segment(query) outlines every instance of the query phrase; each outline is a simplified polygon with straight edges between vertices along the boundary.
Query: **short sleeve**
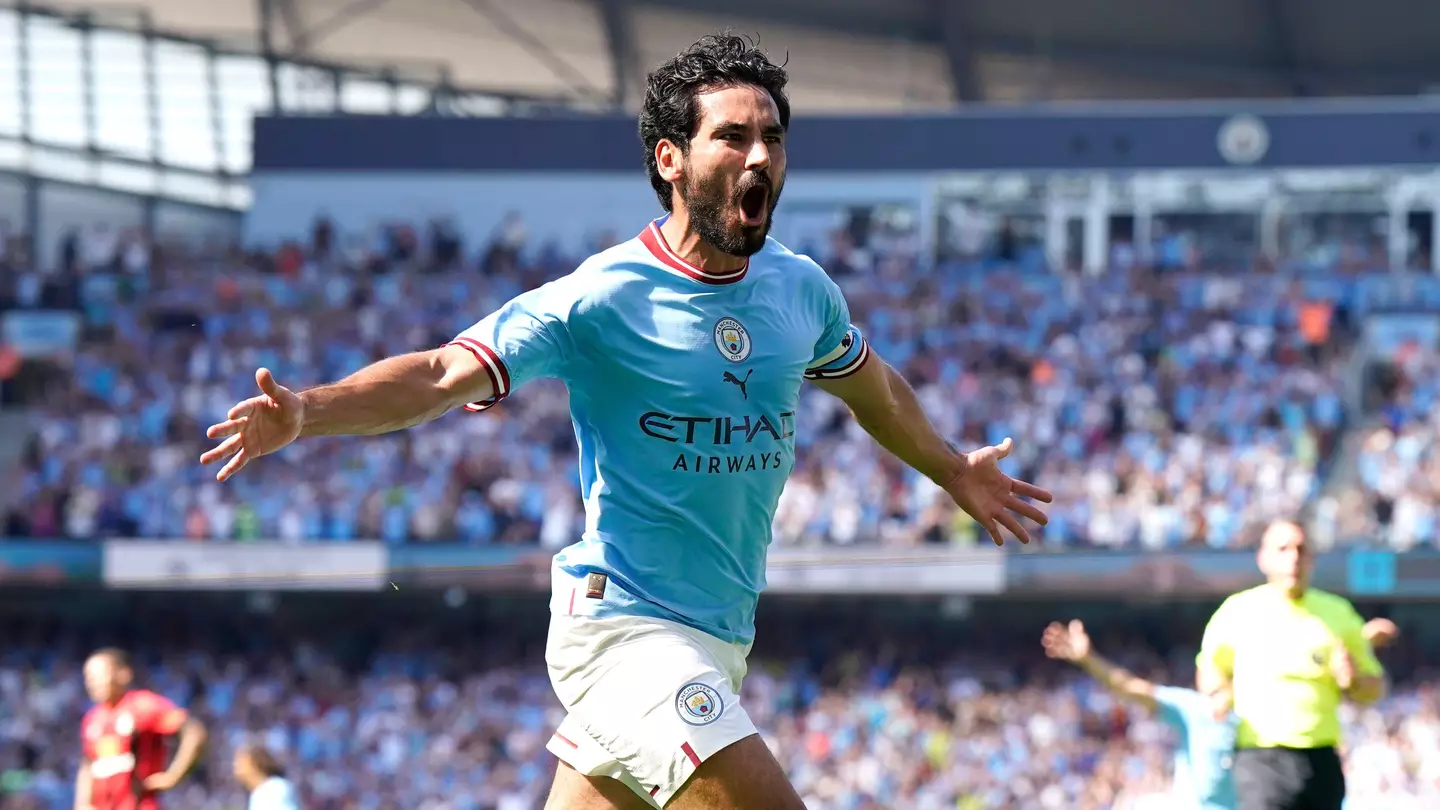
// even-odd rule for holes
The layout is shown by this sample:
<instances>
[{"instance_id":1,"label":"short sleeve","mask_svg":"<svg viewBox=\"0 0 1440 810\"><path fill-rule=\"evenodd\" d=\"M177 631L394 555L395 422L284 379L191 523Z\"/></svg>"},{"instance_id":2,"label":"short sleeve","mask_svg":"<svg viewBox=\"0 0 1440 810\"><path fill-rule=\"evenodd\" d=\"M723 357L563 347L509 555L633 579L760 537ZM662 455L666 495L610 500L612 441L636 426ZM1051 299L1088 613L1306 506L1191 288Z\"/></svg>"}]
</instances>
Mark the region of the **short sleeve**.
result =
<instances>
[{"instance_id":1,"label":"short sleeve","mask_svg":"<svg viewBox=\"0 0 1440 810\"><path fill-rule=\"evenodd\" d=\"M146 693L136 712L137 731L152 733L167 736L177 734L188 718L188 712L165 697L155 693Z\"/></svg>"},{"instance_id":2,"label":"short sleeve","mask_svg":"<svg viewBox=\"0 0 1440 810\"><path fill-rule=\"evenodd\" d=\"M1232 612L1233 597L1224 602L1212 616L1206 626L1202 640L1201 647L1196 659L1197 667L1210 667L1228 676L1233 675L1234 653L1234 642L1229 617Z\"/></svg>"},{"instance_id":3,"label":"short sleeve","mask_svg":"<svg viewBox=\"0 0 1440 810\"><path fill-rule=\"evenodd\" d=\"M569 276L520 295L455 337L450 344L463 346L474 354L489 374L496 395L487 400L465 405L466 410L482 411L505 399L515 389L532 380L549 377L562 377L568 347L568 320L574 307Z\"/></svg>"},{"instance_id":4,"label":"short sleeve","mask_svg":"<svg viewBox=\"0 0 1440 810\"><path fill-rule=\"evenodd\" d=\"M1156 686L1154 693L1157 714L1162 721L1176 728L1183 728L1189 725L1189 719L1200 711L1199 702L1204 699L1199 693L1191 690L1167 686Z\"/></svg>"},{"instance_id":5,"label":"short sleeve","mask_svg":"<svg viewBox=\"0 0 1440 810\"><path fill-rule=\"evenodd\" d=\"M840 288L817 267L821 282L816 304L822 332L814 347L812 361L805 370L804 377L810 380L827 380L843 378L856 373L868 360L870 353L868 343L858 327L851 323L848 305Z\"/></svg>"},{"instance_id":6,"label":"short sleeve","mask_svg":"<svg viewBox=\"0 0 1440 810\"><path fill-rule=\"evenodd\" d=\"M1347 601L1343 606L1343 623L1338 633L1353 661L1357 672L1364 675L1377 676L1384 674L1383 667L1375 653L1372 645L1364 636L1364 620Z\"/></svg>"}]
</instances>

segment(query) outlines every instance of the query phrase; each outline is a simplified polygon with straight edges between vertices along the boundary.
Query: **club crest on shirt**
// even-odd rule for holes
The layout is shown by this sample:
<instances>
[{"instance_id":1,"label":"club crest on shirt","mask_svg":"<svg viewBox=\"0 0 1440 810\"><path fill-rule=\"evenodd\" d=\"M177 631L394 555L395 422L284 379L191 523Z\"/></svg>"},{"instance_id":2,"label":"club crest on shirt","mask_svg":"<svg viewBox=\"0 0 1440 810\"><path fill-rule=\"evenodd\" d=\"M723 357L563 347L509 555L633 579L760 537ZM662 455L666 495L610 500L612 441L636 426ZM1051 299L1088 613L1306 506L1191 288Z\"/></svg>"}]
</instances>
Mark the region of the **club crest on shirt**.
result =
<instances>
[{"instance_id":1,"label":"club crest on shirt","mask_svg":"<svg viewBox=\"0 0 1440 810\"><path fill-rule=\"evenodd\" d=\"M681 688L676 697L676 709L682 720L691 725L700 726L709 724L719 719L723 712L723 701L717 691L707 685L700 683L690 683Z\"/></svg>"},{"instance_id":2,"label":"club crest on shirt","mask_svg":"<svg viewBox=\"0 0 1440 810\"><path fill-rule=\"evenodd\" d=\"M732 317L724 317L717 322L714 328L714 342L721 355L731 362L739 363L747 359L751 352L751 339L746 329L739 321Z\"/></svg>"},{"instance_id":3,"label":"club crest on shirt","mask_svg":"<svg viewBox=\"0 0 1440 810\"><path fill-rule=\"evenodd\" d=\"M115 724L115 733L121 736L130 736L134 731L134 722L132 716L127 712L122 712L116 717Z\"/></svg>"}]
</instances>

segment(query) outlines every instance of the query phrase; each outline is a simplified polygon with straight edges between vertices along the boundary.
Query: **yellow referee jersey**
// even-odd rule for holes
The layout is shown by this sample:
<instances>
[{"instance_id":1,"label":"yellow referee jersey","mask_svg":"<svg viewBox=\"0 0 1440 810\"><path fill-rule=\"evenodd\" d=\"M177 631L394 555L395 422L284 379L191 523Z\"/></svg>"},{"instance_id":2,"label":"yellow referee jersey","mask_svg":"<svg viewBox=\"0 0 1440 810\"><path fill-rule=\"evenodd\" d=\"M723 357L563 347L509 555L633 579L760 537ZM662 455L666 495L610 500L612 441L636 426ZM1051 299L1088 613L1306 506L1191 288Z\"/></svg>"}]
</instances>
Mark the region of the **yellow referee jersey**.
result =
<instances>
[{"instance_id":1,"label":"yellow referee jersey","mask_svg":"<svg viewBox=\"0 0 1440 810\"><path fill-rule=\"evenodd\" d=\"M1237 746L1311 748L1338 745L1341 736L1337 710L1343 697L1330 672L1330 659L1337 643L1343 643L1351 655L1357 675L1381 675L1384 670L1362 632L1365 623L1347 599L1316 589L1308 589L1300 600L1293 600L1280 589L1266 585L1232 595L1220 606L1207 625L1196 665L1213 667L1231 677L1235 712L1240 721Z\"/></svg>"}]
</instances>

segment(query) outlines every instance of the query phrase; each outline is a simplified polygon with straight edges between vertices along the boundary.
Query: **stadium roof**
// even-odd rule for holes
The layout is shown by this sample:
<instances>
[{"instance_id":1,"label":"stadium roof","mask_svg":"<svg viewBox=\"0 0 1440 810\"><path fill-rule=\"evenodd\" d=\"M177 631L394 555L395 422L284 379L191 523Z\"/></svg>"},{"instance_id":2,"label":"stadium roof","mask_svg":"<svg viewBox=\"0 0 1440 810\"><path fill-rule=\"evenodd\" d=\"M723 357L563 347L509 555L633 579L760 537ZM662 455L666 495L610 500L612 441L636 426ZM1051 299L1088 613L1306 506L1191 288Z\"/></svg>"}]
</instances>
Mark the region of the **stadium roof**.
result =
<instances>
[{"instance_id":1,"label":"stadium roof","mask_svg":"<svg viewBox=\"0 0 1440 810\"><path fill-rule=\"evenodd\" d=\"M1440 3L1413 0L1210 0L730 0L722 6L702 0L49 0L43 5L67 11L95 10L103 23L149 15L157 29L260 46L266 41L282 55L361 66L397 65L411 73L445 74L459 87L608 105L618 94L633 101L644 67L674 53L701 33L720 28L759 34L764 48L790 56L798 111L872 111L937 110L959 102L1414 94L1440 81L1440 53L1432 43L1440 25Z\"/></svg>"}]
</instances>

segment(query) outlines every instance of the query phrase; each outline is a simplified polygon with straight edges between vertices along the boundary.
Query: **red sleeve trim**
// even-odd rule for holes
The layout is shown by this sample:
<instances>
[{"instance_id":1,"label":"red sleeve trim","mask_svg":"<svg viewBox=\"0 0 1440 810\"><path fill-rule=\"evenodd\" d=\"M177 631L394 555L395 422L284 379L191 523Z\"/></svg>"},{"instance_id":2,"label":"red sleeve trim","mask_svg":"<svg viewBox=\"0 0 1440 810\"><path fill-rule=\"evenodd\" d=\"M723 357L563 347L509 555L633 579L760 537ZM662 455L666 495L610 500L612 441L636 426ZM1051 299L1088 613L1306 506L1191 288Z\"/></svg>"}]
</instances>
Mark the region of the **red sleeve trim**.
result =
<instances>
[{"instance_id":1,"label":"red sleeve trim","mask_svg":"<svg viewBox=\"0 0 1440 810\"><path fill-rule=\"evenodd\" d=\"M511 379L507 368L498 354L488 346L473 339L461 336L447 345L458 345L471 352L480 362L492 382L492 389L496 392L495 396L483 401L468 403L464 406L465 410L472 412L481 412L497 404L508 396L511 388Z\"/></svg>"}]
</instances>

